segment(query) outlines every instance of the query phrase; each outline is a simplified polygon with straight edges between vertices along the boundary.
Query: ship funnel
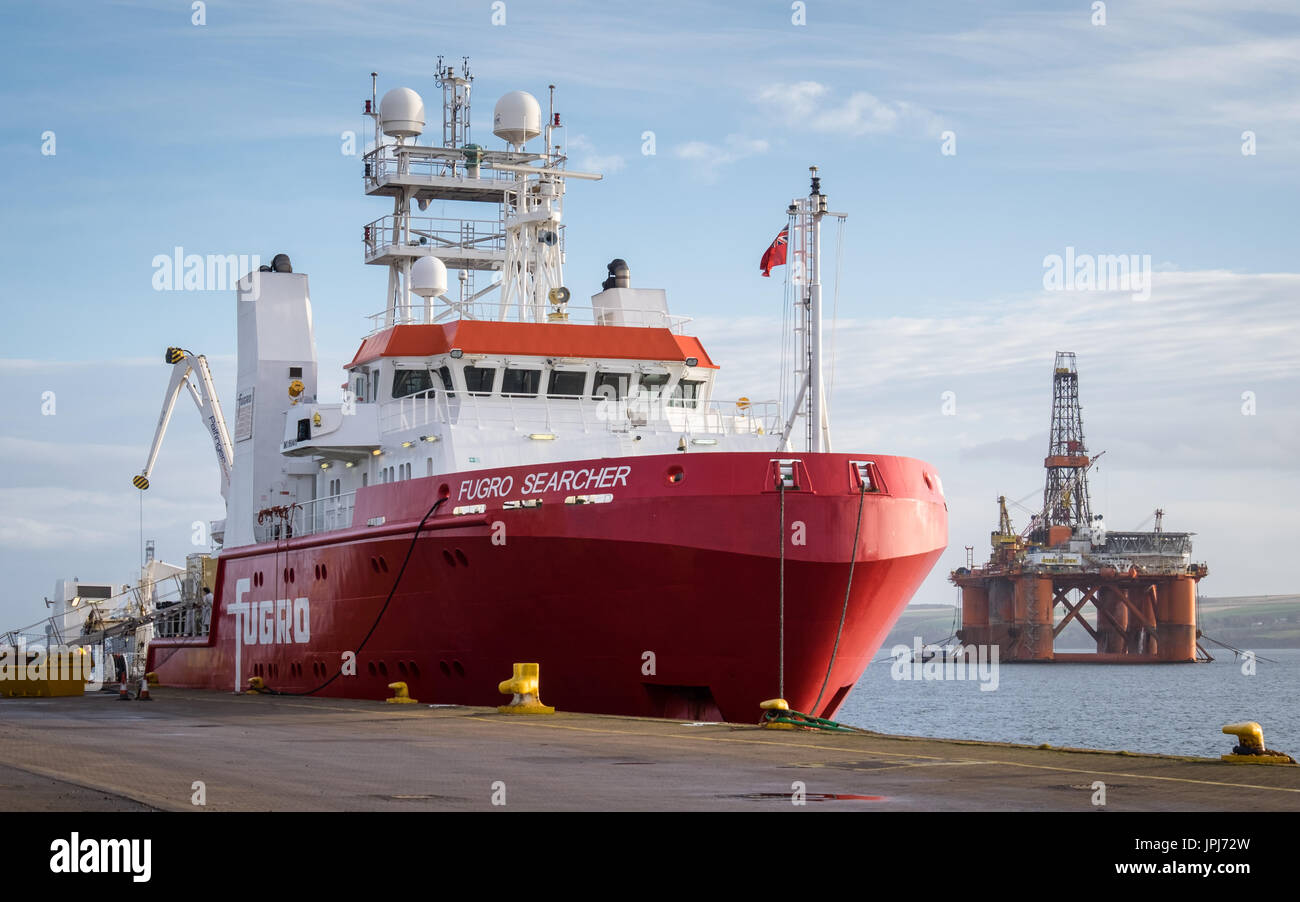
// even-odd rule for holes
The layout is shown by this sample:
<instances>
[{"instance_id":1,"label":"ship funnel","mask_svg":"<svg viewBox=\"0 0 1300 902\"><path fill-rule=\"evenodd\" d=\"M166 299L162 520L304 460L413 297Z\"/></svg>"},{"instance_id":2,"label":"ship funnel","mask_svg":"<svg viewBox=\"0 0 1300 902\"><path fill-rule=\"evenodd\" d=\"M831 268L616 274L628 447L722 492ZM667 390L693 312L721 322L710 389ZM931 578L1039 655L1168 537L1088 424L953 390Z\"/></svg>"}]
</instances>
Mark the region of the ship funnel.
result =
<instances>
[{"instance_id":1,"label":"ship funnel","mask_svg":"<svg viewBox=\"0 0 1300 902\"><path fill-rule=\"evenodd\" d=\"M621 288L631 288L630 269L627 263L620 257L608 263L607 269L609 274L602 284L602 289Z\"/></svg>"},{"instance_id":2,"label":"ship funnel","mask_svg":"<svg viewBox=\"0 0 1300 902\"><path fill-rule=\"evenodd\" d=\"M531 95L520 90L505 95L495 104L493 134L512 145L521 146L531 139L541 135L541 115L539 102Z\"/></svg>"},{"instance_id":3,"label":"ship funnel","mask_svg":"<svg viewBox=\"0 0 1300 902\"><path fill-rule=\"evenodd\" d=\"M424 298L438 297L447 291L447 269L441 260L432 256L424 256L412 263L410 271L410 283L411 291Z\"/></svg>"},{"instance_id":4,"label":"ship funnel","mask_svg":"<svg viewBox=\"0 0 1300 902\"><path fill-rule=\"evenodd\" d=\"M412 89L401 87L393 89L386 93L380 102L379 116L383 133L391 137L403 138L408 137L414 138L422 133L425 123L425 110L423 101L419 94Z\"/></svg>"}]
</instances>

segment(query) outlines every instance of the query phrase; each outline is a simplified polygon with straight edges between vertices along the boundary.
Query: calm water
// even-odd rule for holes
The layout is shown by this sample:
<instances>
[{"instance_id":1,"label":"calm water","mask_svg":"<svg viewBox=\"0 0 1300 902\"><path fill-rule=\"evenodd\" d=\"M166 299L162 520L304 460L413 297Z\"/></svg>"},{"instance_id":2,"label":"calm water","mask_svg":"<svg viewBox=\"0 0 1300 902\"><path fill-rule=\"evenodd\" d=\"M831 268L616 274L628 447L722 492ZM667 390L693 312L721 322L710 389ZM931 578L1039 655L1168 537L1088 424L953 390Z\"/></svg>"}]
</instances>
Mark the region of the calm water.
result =
<instances>
[{"instance_id":1,"label":"calm water","mask_svg":"<svg viewBox=\"0 0 1300 902\"><path fill-rule=\"evenodd\" d=\"M1190 755L1216 756L1230 752L1235 740L1219 732L1226 723L1255 720L1262 724L1266 746L1300 758L1300 649L1267 649L1256 652L1279 663L1257 660L1255 676L1246 676L1230 651L1214 650L1217 660L1209 664L1157 665L1001 664L996 691L981 691L978 682L893 680L889 660L871 663L836 717L842 722L886 733Z\"/></svg>"}]
</instances>

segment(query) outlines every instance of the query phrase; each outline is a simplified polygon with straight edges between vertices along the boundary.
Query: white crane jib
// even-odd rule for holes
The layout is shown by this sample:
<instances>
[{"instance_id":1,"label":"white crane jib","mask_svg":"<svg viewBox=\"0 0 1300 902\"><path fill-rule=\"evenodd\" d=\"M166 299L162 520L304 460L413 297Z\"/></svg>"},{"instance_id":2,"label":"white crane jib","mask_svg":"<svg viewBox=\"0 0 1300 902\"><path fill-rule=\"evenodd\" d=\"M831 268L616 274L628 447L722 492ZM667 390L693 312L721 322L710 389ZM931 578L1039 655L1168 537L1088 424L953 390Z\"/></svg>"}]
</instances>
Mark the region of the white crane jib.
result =
<instances>
[{"instance_id":1,"label":"white crane jib","mask_svg":"<svg viewBox=\"0 0 1300 902\"><path fill-rule=\"evenodd\" d=\"M230 487L233 453L232 443L214 386L210 370L205 357L174 347L167 350L165 360L174 366L145 468L132 480L136 488L143 490L149 488L149 477L154 466L177 399L183 387L188 389L212 438L221 474L221 495L226 499Z\"/></svg>"}]
</instances>

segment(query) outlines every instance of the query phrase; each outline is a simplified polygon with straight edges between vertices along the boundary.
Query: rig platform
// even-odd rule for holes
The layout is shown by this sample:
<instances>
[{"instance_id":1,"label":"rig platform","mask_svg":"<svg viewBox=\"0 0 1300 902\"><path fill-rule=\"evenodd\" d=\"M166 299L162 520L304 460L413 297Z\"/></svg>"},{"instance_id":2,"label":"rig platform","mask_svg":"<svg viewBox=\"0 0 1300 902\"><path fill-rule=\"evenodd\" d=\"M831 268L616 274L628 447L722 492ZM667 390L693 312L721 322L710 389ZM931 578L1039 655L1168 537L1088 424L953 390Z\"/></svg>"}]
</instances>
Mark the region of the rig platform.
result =
<instances>
[{"instance_id":1,"label":"rig platform","mask_svg":"<svg viewBox=\"0 0 1300 902\"><path fill-rule=\"evenodd\" d=\"M1197 588L1209 567L1191 561L1192 533L1164 531L1162 510L1155 510L1153 532L1108 530L1101 514L1092 512L1087 476L1102 453L1091 457L1084 440L1075 353L1057 351L1053 371L1053 404L1042 507L1020 534L1013 528L1005 497L999 497L999 525L991 535L992 552L988 563L976 568L969 545L967 566L953 571L949 579L962 590L962 627L956 634L964 644L997 647L1002 661L1093 663L1188 663L1213 659L1198 643ZM1056 653L1055 640L1073 620L1079 623L1095 643L1095 653ZM1092 624L1084 617L1087 606L1093 611Z\"/></svg>"}]
</instances>

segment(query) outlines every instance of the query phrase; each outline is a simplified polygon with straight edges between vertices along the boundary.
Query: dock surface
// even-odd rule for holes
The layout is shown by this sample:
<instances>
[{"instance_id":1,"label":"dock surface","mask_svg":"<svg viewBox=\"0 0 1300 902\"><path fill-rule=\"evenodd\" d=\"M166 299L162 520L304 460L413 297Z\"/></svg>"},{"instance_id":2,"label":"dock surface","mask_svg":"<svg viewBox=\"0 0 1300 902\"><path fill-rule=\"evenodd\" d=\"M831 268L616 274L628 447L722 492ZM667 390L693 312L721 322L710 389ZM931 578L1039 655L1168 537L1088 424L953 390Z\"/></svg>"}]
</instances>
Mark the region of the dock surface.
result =
<instances>
[{"instance_id":1,"label":"dock surface","mask_svg":"<svg viewBox=\"0 0 1300 902\"><path fill-rule=\"evenodd\" d=\"M153 702L120 702L109 692L74 698L0 700L0 811L143 810L491 810L504 800L506 810L635 810L640 811L791 810L800 790L807 810L1094 810L1095 781L1105 783L1105 809L1125 811L1300 811L1300 767L1232 765L1209 759L1071 750L872 734L766 730L758 727L564 713L547 716L508 716L489 709L155 689ZM203 805L195 804L195 782L202 782Z\"/></svg>"}]
</instances>

